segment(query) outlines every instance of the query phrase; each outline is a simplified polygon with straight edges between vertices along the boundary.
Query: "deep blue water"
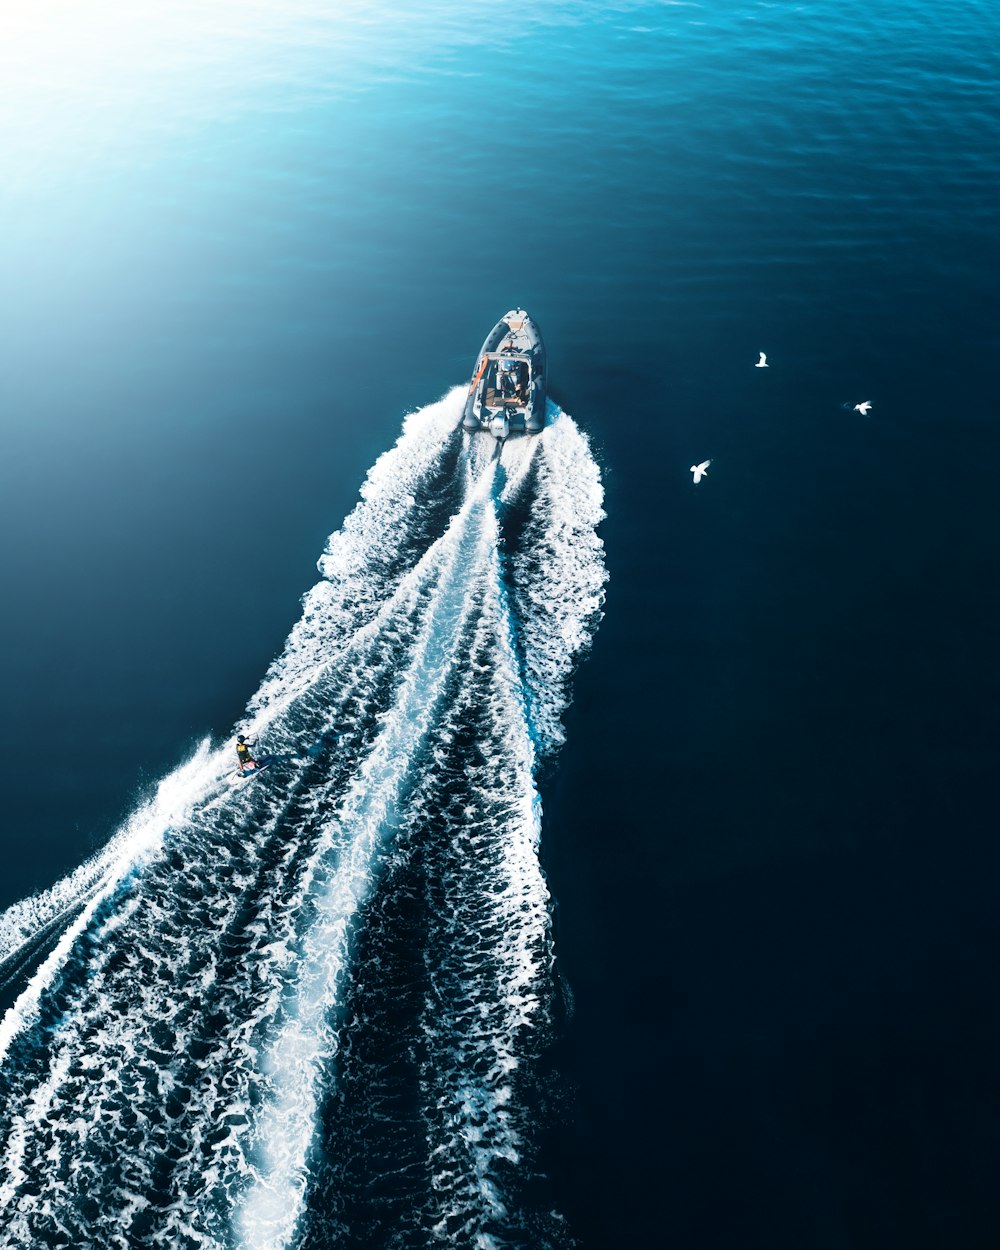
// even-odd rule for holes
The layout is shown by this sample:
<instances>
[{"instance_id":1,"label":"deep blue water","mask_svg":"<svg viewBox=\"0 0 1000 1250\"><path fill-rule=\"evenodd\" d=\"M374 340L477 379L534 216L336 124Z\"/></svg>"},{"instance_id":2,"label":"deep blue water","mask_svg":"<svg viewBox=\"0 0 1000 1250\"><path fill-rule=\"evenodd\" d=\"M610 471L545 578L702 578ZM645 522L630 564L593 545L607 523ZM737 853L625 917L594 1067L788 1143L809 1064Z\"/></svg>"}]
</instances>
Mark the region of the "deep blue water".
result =
<instances>
[{"instance_id":1,"label":"deep blue water","mask_svg":"<svg viewBox=\"0 0 1000 1250\"><path fill-rule=\"evenodd\" d=\"M529 308L547 340L551 395L590 436L606 490L607 614L575 681L563 749L543 780L542 862L554 903L554 951L574 1009L545 1060L552 1088L538 1097L548 1198L587 1250L639 1243L702 1247L994 1247L998 1130L994 780L997 620L996 204L1000 190L999 19L993 6L896 3L527 5L188 6L81 18L52 5L18 20L0 52L0 458L3 903L48 886L101 846L135 804L207 734L225 738L293 626L327 536L351 509L369 466L397 438L402 417L467 379L483 335L507 307ZM693 488L688 465L712 457L709 478Z\"/></svg>"}]
</instances>

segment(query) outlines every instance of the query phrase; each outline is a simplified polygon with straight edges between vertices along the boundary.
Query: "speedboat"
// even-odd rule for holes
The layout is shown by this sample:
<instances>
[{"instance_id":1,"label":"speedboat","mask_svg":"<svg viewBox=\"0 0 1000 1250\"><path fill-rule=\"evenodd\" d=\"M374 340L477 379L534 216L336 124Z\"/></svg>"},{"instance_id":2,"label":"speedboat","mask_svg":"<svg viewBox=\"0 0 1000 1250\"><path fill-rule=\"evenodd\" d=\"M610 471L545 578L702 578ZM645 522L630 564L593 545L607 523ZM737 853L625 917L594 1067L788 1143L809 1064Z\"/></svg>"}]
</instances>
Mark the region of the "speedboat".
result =
<instances>
[{"instance_id":1,"label":"speedboat","mask_svg":"<svg viewBox=\"0 0 1000 1250\"><path fill-rule=\"evenodd\" d=\"M500 441L516 432L535 433L544 428L546 403L546 360L544 344L537 326L524 310L516 309L507 313L494 327L486 339L478 356L465 406L463 428L470 431L487 430Z\"/></svg>"}]
</instances>

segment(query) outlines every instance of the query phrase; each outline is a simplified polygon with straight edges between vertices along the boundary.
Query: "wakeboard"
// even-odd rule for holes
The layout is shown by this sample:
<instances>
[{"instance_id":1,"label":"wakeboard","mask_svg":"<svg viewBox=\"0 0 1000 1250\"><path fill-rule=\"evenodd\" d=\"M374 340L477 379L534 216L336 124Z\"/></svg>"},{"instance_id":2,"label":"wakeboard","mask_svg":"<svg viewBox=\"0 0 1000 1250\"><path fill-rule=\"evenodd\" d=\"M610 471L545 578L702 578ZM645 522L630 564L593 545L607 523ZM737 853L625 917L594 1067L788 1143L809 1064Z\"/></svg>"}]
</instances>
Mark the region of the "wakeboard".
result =
<instances>
[{"instance_id":1,"label":"wakeboard","mask_svg":"<svg viewBox=\"0 0 1000 1250\"><path fill-rule=\"evenodd\" d=\"M271 765L272 761L272 757L268 756L263 756L255 761L254 767L245 767L243 772L237 774L243 779L251 779Z\"/></svg>"}]
</instances>

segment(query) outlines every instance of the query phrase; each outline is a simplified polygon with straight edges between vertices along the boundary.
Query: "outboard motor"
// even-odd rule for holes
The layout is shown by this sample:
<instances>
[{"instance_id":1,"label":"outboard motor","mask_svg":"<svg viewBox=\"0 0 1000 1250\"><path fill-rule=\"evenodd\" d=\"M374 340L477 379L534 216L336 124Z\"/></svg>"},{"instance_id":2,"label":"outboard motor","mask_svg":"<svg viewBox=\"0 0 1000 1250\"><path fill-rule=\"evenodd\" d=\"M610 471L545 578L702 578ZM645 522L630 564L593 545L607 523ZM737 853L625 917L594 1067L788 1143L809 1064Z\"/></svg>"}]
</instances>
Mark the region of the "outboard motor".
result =
<instances>
[{"instance_id":1,"label":"outboard motor","mask_svg":"<svg viewBox=\"0 0 1000 1250\"><path fill-rule=\"evenodd\" d=\"M502 410L494 414L490 422L490 432L499 440L506 439L510 432L510 423L507 414Z\"/></svg>"}]
</instances>

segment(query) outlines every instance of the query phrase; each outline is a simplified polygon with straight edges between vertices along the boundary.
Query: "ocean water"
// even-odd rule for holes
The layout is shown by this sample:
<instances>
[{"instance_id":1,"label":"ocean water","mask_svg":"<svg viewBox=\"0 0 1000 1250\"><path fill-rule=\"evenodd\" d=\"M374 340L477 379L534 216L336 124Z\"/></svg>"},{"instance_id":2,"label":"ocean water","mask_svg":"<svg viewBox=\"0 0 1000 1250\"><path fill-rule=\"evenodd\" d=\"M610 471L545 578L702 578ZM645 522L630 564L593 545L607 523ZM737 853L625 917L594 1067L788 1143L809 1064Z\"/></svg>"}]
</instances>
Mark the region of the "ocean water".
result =
<instances>
[{"instance_id":1,"label":"ocean water","mask_svg":"<svg viewBox=\"0 0 1000 1250\"><path fill-rule=\"evenodd\" d=\"M995 827L998 408L996 404L1000 18L986 3L479 3L91 5L47 1L5 17L0 50L0 578L1 971L6 1015L0 1025L0 1243L6 1247L566 1247L995 1247L999 1105ZM515 305L531 311L548 345L551 421L543 436L494 448L455 432L464 384L491 324ZM251 724L276 762L242 787L232 780L232 733ZM687 466L711 458L697 487Z\"/></svg>"}]
</instances>

